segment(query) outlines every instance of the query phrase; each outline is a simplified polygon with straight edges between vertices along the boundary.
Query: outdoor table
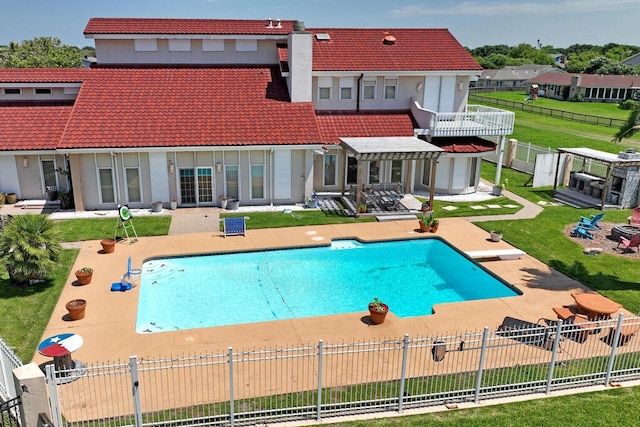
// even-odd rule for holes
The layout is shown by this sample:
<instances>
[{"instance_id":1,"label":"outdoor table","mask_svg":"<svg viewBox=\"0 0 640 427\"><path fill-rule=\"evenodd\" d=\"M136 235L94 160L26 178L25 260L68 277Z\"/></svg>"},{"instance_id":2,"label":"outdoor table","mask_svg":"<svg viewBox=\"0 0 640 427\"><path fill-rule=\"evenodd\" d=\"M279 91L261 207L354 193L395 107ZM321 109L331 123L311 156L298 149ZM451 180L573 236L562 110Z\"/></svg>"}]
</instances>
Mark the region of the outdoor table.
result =
<instances>
[{"instance_id":1,"label":"outdoor table","mask_svg":"<svg viewBox=\"0 0 640 427\"><path fill-rule=\"evenodd\" d=\"M590 320L595 320L603 318L610 318L612 314L619 310L623 306L597 293L588 292L587 293L572 294L572 295L580 311L587 315Z\"/></svg>"},{"instance_id":2,"label":"outdoor table","mask_svg":"<svg viewBox=\"0 0 640 427\"><path fill-rule=\"evenodd\" d=\"M82 346L83 342L83 338L79 335L71 333L65 333L50 337L42 341L38 347L38 352L44 356L53 358L56 371L68 371L75 367L75 362L71 359L71 354ZM67 374L63 372L62 375Z\"/></svg>"}]
</instances>

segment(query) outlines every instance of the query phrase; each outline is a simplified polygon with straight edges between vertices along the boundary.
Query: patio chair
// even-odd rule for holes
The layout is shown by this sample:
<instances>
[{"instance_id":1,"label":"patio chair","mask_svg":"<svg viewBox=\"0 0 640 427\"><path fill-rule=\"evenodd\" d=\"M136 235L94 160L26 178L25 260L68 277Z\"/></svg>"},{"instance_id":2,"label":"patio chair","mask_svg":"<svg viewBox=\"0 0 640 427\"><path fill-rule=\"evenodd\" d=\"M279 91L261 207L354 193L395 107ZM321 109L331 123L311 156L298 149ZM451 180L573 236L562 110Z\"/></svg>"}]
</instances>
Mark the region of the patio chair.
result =
<instances>
[{"instance_id":1,"label":"patio chair","mask_svg":"<svg viewBox=\"0 0 640 427\"><path fill-rule=\"evenodd\" d=\"M592 215L588 218L581 216L581 218L578 224L587 229L596 229L601 230L601 228L598 224L603 218L604 217L604 213L599 213L601 214Z\"/></svg>"},{"instance_id":2,"label":"patio chair","mask_svg":"<svg viewBox=\"0 0 640 427\"><path fill-rule=\"evenodd\" d=\"M240 235L245 236L246 226L245 217L228 217L223 219L223 231L224 237L231 235Z\"/></svg>"},{"instance_id":3,"label":"patio chair","mask_svg":"<svg viewBox=\"0 0 640 427\"><path fill-rule=\"evenodd\" d=\"M640 226L640 205L632 210L632 214L628 219L628 223L631 225L635 225Z\"/></svg>"},{"instance_id":4,"label":"patio chair","mask_svg":"<svg viewBox=\"0 0 640 427\"><path fill-rule=\"evenodd\" d=\"M577 306L564 306L560 307L555 307L551 309L556 313L558 319L562 319L565 325L571 325L563 328L563 335L579 343L584 343L586 340L588 335L591 331L589 329L589 319L585 316L578 313ZM550 326L553 326L549 323Z\"/></svg>"},{"instance_id":5,"label":"patio chair","mask_svg":"<svg viewBox=\"0 0 640 427\"><path fill-rule=\"evenodd\" d=\"M594 237L589 231L589 229L584 227L581 223L578 223L574 228L570 235L573 237L580 237L584 238L593 239Z\"/></svg>"},{"instance_id":6,"label":"patio chair","mask_svg":"<svg viewBox=\"0 0 640 427\"><path fill-rule=\"evenodd\" d=\"M633 336L637 334L640 329L640 324L637 319L632 319L628 320L623 320L619 335L618 340L617 346L622 346L626 345ZM608 335L604 337L603 341L610 345L614 345L614 340L616 328L612 327L609 331Z\"/></svg>"},{"instance_id":7,"label":"patio chair","mask_svg":"<svg viewBox=\"0 0 640 427\"><path fill-rule=\"evenodd\" d=\"M623 236L620 236L619 241L617 248L620 248L621 244L623 247L623 252L631 251L631 248L638 248L638 251L640 251L640 233L639 233L632 236L631 239L628 239Z\"/></svg>"},{"instance_id":8,"label":"patio chair","mask_svg":"<svg viewBox=\"0 0 640 427\"><path fill-rule=\"evenodd\" d=\"M552 350L554 342L554 332L556 328L507 316L498 328L495 333L502 336L516 340L520 342L547 350Z\"/></svg>"}]
</instances>

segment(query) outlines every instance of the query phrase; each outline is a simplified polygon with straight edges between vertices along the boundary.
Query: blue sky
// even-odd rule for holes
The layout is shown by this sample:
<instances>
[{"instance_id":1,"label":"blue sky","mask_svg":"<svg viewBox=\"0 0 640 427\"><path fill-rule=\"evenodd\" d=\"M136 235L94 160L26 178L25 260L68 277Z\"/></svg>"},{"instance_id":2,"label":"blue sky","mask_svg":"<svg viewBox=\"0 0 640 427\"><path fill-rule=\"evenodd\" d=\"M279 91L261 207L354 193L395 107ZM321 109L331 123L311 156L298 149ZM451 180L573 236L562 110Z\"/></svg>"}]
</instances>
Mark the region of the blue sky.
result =
<instances>
[{"instance_id":1,"label":"blue sky","mask_svg":"<svg viewBox=\"0 0 640 427\"><path fill-rule=\"evenodd\" d=\"M64 43L78 46L93 45L93 40L85 39L82 33L90 17L152 17L246 19L296 19L304 22L307 27L434 28L448 28L461 44L472 48L485 45L506 44L510 46L525 43L535 46L538 40L544 45L567 47L573 44L586 44L603 45L610 42L623 44L640 45L640 34L638 30L639 0L479 0L475 1L455 0L186 0L0 0L0 44L43 36L56 36Z\"/></svg>"}]
</instances>

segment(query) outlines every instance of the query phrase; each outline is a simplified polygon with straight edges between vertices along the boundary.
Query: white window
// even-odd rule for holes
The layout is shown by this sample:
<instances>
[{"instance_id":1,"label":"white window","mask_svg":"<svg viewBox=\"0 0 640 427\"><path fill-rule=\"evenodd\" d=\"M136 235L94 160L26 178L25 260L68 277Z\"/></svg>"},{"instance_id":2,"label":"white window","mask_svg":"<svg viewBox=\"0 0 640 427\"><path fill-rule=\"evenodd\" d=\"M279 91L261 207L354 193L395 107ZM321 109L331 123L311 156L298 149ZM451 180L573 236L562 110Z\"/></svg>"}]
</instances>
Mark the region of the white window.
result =
<instances>
[{"instance_id":1,"label":"white window","mask_svg":"<svg viewBox=\"0 0 640 427\"><path fill-rule=\"evenodd\" d=\"M331 98L332 81L332 77L318 77L318 99L323 100L330 100Z\"/></svg>"},{"instance_id":2,"label":"white window","mask_svg":"<svg viewBox=\"0 0 640 427\"><path fill-rule=\"evenodd\" d=\"M115 196L113 180L112 169L110 168L99 168L99 184L101 200L101 203L115 203Z\"/></svg>"},{"instance_id":3,"label":"white window","mask_svg":"<svg viewBox=\"0 0 640 427\"><path fill-rule=\"evenodd\" d=\"M397 91L398 79L396 78L385 78L384 81L384 99L389 100L395 100L397 96Z\"/></svg>"},{"instance_id":4,"label":"white window","mask_svg":"<svg viewBox=\"0 0 640 427\"><path fill-rule=\"evenodd\" d=\"M21 89L19 88L4 88L4 94L7 95L20 95L21 93Z\"/></svg>"},{"instance_id":5,"label":"white window","mask_svg":"<svg viewBox=\"0 0 640 427\"><path fill-rule=\"evenodd\" d=\"M44 179L45 190L48 190L49 187L58 187L57 176L55 170L55 164L54 160L47 160L43 159L41 162L43 181Z\"/></svg>"},{"instance_id":6,"label":"white window","mask_svg":"<svg viewBox=\"0 0 640 427\"><path fill-rule=\"evenodd\" d=\"M324 154L324 185L336 185L337 179L337 154Z\"/></svg>"},{"instance_id":7,"label":"white window","mask_svg":"<svg viewBox=\"0 0 640 427\"><path fill-rule=\"evenodd\" d=\"M354 81L353 77L341 77L340 80L340 100L351 100L352 98L353 89Z\"/></svg>"},{"instance_id":8,"label":"white window","mask_svg":"<svg viewBox=\"0 0 640 427\"><path fill-rule=\"evenodd\" d=\"M225 49L225 45L224 40L220 39L203 39L202 42L202 51L218 51L223 52Z\"/></svg>"},{"instance_id":9,"label":"white window","mask_svg":"<svg viewBox=\"0 0 640 427\"><path fill-rule=\"evenodd\" d=\"M52 89L50 88L35 88L34 90L35 94L52 94Z\"/></svg>"},{"instance_id":10,"label":"white window","mask_svg":"<svg viewBox=\"0 0 640 427\"><path fill-rule=\"evenodd\" d=\"M141 190L139 174L139 170L136 166L136 168L127 168L125 169L127 189L127 198L128 202L141 202Z\"/></svg>"},{"instance_id":11,"label":"white window","mask_svg":"<svg viewBox=\"0 0 640 427\"><path fill-rule=\"evenodd\" d=\"M373 100L375 99L376 87L376 79L364 79L363 81L362 98L364 100Z\"/></svg>"},{"instance_id":12,"label":"white window","mask_svg":"<svg viewBox=\"0 0 640 427\"><path fill-rule=\"evenodd\" d=\"M251 52L256 51L258 50L257 41L256 39L239 39L237 40L236 41L236 51L241 52Z\"/></svg>"},{"instance_id":13,"label":"white window","mask_svg":"<svg viewBox=\"0 0 640 427\"><path fill-rule=\"evenodd\" d=\"M136 52L151 51L157 51L157 40L155 39L135 39L134 42L134 48Z\"/></svg>"},{"instance_id":14,"label":"white window","mask_svg":"<svg viewBox=\"0 0 640 427\"><path fill-rule=\"evenodd\" d=\"M186 52L191 51L191 40L187 39L169 39L168 42L169 51L173 51Z\"/></svg>"},{"instance_id":15,"label":"white window","mask_svg":"<svg viewBox=\"0 0 640 427\"><path fill-rule=\"evenodd\" d=\"M238 199L239 197L239 166L235 165L225 165L225 192L227 196Z\"/></svg>"}]
</instances>

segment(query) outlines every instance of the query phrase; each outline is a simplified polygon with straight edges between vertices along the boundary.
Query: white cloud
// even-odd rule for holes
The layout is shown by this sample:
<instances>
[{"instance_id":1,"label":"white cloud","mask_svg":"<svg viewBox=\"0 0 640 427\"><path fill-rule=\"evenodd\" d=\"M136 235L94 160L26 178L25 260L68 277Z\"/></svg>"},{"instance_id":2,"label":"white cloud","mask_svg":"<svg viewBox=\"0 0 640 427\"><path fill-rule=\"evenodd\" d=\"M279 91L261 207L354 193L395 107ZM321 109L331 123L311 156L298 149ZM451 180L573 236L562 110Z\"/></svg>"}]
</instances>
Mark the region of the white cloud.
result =
<instances>
[{"instance_id":1,"label":"white cloud","mask_svg":"<svg viewBox=\"0 0 640 427\"><path fill-rule=\"evenodd\" d=\"M542 15L551 17L555 15L569 13L600 12L609 12L615 10L628 10L637 11L638 5L638 0L561 0L557 1L526 1L521 3L512 1L497 1L489 3L470 1L444 7L432 6L407 6L392 10L391 14L396 16L437 15L479 15L483 16L518 15L524 16L532 14Z\"/></svg>"}]
</instances>

